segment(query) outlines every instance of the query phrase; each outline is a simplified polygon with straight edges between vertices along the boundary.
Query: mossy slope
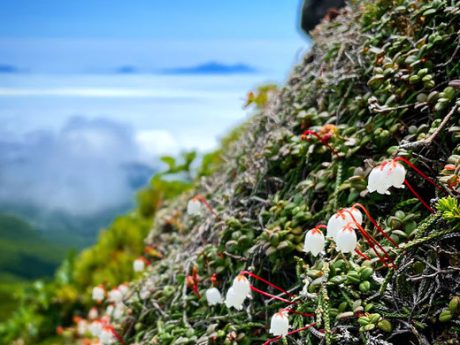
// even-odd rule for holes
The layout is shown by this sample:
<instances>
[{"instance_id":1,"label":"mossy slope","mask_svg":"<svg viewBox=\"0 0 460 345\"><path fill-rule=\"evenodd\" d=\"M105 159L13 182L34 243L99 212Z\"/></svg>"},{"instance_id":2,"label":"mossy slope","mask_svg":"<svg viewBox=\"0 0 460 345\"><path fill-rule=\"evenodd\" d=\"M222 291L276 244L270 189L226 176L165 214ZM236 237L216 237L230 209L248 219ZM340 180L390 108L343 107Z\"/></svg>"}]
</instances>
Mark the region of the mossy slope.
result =
<instances>
[{"instance_id":1,"label":"mossy slope","mask_svg":"<svg viewBox=\"0 0 460 345\"><path fill-rule=\"evenodd\" d=\"M455 216L449 223L438 214L431 215L407 189L393 189L390 196L366 192L368 172L379 162L399 155L405 157L434 179L440 178L447 192L440 192L410 169L407 178L426 202L455 192L458 167L458 104L460 4L454 1L356 1L332 22L324 23L313 32L315 44L302 63L295 67L285 87L259 108L242 135L225 153L225 161L216 173L200 181L193 193L183 196L158 213L147 243L159 247L164 258L152 264L142 280L134 284L127 317L116 326L127 340L143 344L257 344L270 337L267 331L271 315L285 305L254 293L243 311L228 310L225 306L208 307L204 297L198 298L186 283L194 268L200 277L198 285L202 296L216 273L219 288L224 294L240 270L249 270L297 295L295 310L315 313L316 327L287 338L287 343L328 344L403 344L440 344L459 340L458 331L448 322L458 322L458 307L448 309L448 303L459 291L459 263L455 257L460 249ZM395 248L366 221L366 228L384 247L395 261L398 268L385 268L360 236L360 248L371 260L337 253L333 243L328 243L325 255L315 258L302 252L304 233L319 223L324 223L339 209L356 203L364 204L400 248ZM185 214L187 201L195 194L202 194L216 211L195 219ZM316 139L301 140L301 135L306 128L330 137L328 143L338 154ZM294 330L313 320L294 314L289 319ZM274 293L263 283L251 281L257 288Z\"/></svg>"}]
</instances>

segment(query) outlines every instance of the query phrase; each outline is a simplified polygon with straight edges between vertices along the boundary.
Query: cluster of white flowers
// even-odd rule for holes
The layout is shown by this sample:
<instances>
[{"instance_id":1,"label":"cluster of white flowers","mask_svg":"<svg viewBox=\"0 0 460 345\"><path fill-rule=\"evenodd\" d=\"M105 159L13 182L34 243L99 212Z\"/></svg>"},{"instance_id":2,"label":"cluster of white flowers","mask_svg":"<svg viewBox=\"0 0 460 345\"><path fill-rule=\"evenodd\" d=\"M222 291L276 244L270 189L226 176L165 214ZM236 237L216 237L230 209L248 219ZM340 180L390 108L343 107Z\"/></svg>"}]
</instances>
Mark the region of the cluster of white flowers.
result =
<instances>
[{"instance_id":1,"label":"cluster of white flowers","mask_svg":"<svg viewBox=\"0 0 460 345\"><path fill-rule=\"evenodd\" d=\"M386 161L377 166L378 167L373 168L368 178L368 184L367 188L370 193L376 191L380 194L390 194L389 188L393 187L398 188L404 188L404 183L406 174L406 170L402 164L395 160Z\"/></svg>"},{"instance_id":2,"label":"cluster of white flowers","mask_svg":"<svg viewBox=\"0 0 460 345\"><path fill-rule=\"evenodd\" d=\"M354 251L357 245L357 236L355 230L357 228L362 224L363 220L362 213L357 209L353 207L340 210L329 218L326 228L328 237L335 241L337 250L343 253L348 253ZM304 245L304 251L313 255L316 256L325 250L326 239L319 227L315 227L306 233Z\"/></svg>"},{"instance_id":3,"label":"cluster of white flowers","mask_svg":"<svg viewBox=\"0 0 460 345\"><path fill-rule=\"evenodd\" d=\"M108 301L114 303L118 303L122 302L129 290L128 286L126 284L122 284L117 287L116 287L109 291L108 296Z\"/></svg>"},{"instance_id":4,"label":"cluster of white flowers","mask_svg":"<svg viewBox=\"0 0 460 345\"><path fill-rule=\"evenodd\" d=\"M125 313L127 309L127 308L124 303L121 302L113 304L110 304L106 309L105 315L109 316L112 320L118 321L122 318Z\"/></svg>"},{"instance_id":5,"label":"cluster of white flowers","mask_svg":"<svg viewBox=\"0 0 460 345\"><path fill-rule=\"evenodd\" d=\"M283 310L279 312L278 312L273 315L271 319L270 328L269 332L275 336L284 336L288 334L289 330L289 325L288 312L289 311Z\"/></svg>"},{"instance_id":6,"label":"cluster of white flowers","mask_svg":"<svg viewBox=\"0 0 460 345\"><path fill-rule=\"evenodd\" d=\"M83 334L88 334L88 333L99 340L98 344L103 345L111 345L116 343L117 341L113 331L113 327L109 325L107 317L102 319L93 321L88 325L86 327ZM83 321L78 322L82 323Z\"/></svg>"},{"instance_id":7,"label":"cluster of white flowers","mask_svg":"<svg viewBox=\"0 0 460 345\"><path fill-rule=\"evenodd\" d=\"M358 228L358 225L355 223L362 224L363 220L362 213L357 209L353 207L349 208L341 209L329 218L327 225L327 236L335 240L336 240L338 234L343 228L349 224L354 228Z\"/></svg>"},{"instance_id":8,"label":"cluster of white flowers","mask_svg":"<svg viewBox=\"0 0 460 345\"><path fill-rule=\"evenodd\" d=\"M232 286L228 290L226 295L225 304L228 308L233 307L238 310L242 310L245 299L250 296L251 286L248 279L243 275L239 274L234 280Z\"/></svg>"},{"instance_id":9,"label":"cluster of white flowers","mask_svg":"<svg viewBox=\"0 0 460 345\"><path fill-rule=\"evenodd\" d=\"M100 315L97 307L93 307L89 312L87 320L81 319L77 320L77 333L81 336L90 335L98 341L96 344L101 345L111 345L117 342L114 329L111 323L120 321L128 309L124 303L129 289L127 284L122 284L110 290L107 294L103 286L97 286L92 289L92 299L100 303L107 297L107 302L110 303Z\"/></svg>"}]
</instances>

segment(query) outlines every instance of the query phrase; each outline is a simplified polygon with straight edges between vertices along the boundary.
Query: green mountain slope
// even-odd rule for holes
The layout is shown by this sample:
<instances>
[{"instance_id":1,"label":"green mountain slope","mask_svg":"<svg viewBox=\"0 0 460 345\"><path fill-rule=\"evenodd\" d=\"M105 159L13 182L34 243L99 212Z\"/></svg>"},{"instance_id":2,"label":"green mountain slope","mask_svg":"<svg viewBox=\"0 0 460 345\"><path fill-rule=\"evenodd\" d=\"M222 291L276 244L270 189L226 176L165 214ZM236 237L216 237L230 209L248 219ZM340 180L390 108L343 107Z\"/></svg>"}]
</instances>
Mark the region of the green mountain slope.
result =
<instances>
[{"instance_id":1,"label":"green mountain slope","mask_svg":"<svg viewBox=\"0 0 460 345\"><path fill-rule=\"evenodd\" d=\"M0 274L6 274L27 280L47 276L49 277L53 275L54 271L65 256L67 250L61 246L53 245L40 234L37 230L33 228L26 222L15 216L0 214Z\"/></svg>"},{"instance_id":2,"label":"green mountain slope","mask_svg":"<svg viewBox=\"0 0 460 345\"><path fill-rule=\"evenodd\" d=\"M64 247L52 244L47 240L35 229L26 222L15 216L4 214L0 214L0 311L0 321L7 320L11 314L18 306L17 295L35 279L41 278L52 277L56 269L65 256L67 251Z\"/></svg>"}]
</instances>

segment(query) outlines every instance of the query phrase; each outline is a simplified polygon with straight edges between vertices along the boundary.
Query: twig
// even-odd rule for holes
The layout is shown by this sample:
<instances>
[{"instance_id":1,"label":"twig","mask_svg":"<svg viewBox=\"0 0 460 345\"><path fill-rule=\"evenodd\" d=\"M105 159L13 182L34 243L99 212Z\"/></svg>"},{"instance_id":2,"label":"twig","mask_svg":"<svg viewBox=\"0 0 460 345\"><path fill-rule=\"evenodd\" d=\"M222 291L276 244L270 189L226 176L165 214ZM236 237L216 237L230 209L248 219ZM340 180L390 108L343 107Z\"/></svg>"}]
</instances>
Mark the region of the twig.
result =
<instances>
[{"instance_id":1,"label":"twig","mask_svg":"<svg viewBox=\"0 0 460 345\"><path fill-rule=\"evenodd\" d=\"M436 130L427 138L415 142L399 145L398 149L396 152L400 150L401 149L413 149L417 148L421 146L426 146L430 145L433 141L439 134L441 131L446 125L452 116L456 111L458 106L454 106L446 116Z\"/></svg>"}]
</instances>

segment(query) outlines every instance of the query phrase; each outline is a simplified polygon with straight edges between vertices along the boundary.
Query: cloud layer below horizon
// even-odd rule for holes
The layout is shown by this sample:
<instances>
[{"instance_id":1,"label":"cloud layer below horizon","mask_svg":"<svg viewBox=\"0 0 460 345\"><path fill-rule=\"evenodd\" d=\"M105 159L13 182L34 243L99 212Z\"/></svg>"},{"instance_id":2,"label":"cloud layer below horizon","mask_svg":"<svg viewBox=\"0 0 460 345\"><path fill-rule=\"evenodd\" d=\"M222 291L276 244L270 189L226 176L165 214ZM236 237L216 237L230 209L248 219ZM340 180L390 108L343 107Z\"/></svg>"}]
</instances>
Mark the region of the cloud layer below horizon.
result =
<instances>
[{"instance_id":1,"label":"cloud layer below horizon","mask_svg":"<svg viewBox=\"0 0 460 345\"><path fill-rule=\"evenodd\" d=\"M149 164L153 168L157 163L155 157L178 146L166 131L152 131L136 133L127 125L103 118L93 119L82 117L72 117L58 132L46 131L34 131L20 137L8 136L3 135L0 144L0 203L8 203L31 204L52 211L63 211L75 214L90 214L125 204L132 200L133 188L129 183L129 178L126 166L130 164Z\"/></svg>"}]
</instances>

